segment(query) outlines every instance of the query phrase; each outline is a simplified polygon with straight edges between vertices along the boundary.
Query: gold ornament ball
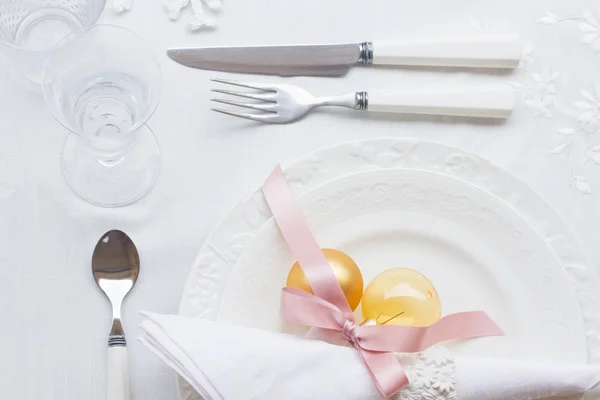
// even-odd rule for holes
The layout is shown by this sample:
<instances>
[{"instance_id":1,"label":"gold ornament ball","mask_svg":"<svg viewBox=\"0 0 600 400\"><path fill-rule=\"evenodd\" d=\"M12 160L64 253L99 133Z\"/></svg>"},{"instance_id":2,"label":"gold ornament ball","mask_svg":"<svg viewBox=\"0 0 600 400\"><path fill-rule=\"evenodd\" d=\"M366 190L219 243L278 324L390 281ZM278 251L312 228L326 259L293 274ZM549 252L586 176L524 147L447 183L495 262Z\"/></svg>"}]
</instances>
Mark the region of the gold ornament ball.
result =
<instances>
[{"instance_id":1,"label":"gold ornament ball","mask_svg":"<svg viewBox=\"0 0 600 400\"><path fill-rule=\"evenodd\" d=\"M340 251L332 249L322 249L323 253L333 270L336 278L344 293L349 305L353 311L359 306L363 292L363 278L359 268L352 258ZM292 287L314 294L299 263L297 261L289 272L286 285Z\"/></svg>"},{"instance_id":2,"label":"gold ornament ball","mask_svg":"<svg viewBox=\"0 0 600 400\"><path fill-rule=\"evenodd\" d=\"M407 268L392 268L378 275L371 281L364 291L362 301L362 311L364 319L373 320L378 324L389 324L409 326L428 326L439 320L441 316L441 304L439 296L433 284L424 276L418 272Z\"/></svg>"}]
</instances>

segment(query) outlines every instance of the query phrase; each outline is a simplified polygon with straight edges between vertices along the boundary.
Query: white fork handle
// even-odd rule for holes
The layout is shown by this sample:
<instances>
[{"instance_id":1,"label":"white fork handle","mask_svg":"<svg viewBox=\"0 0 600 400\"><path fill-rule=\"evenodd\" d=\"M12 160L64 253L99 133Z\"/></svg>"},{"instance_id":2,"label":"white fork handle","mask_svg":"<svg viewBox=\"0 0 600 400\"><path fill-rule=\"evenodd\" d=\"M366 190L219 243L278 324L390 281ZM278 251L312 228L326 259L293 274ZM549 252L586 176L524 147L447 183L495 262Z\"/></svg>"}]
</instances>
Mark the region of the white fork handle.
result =
<instances>
[{"instance_id":1,"label":"white fork handle","mask_svg":"<svg viewBox=\"0 0 600 400\"><path fill-rule=\"evenodd\" d=\"M130 400L130 388L128 366L127 347L108 347L108 354L107 387L107 400Z\"/></svg>"},{"instance_id":2,"label":"white fork handle","mask_svg":"<svg viewBox=\"0 0 600 400\"><path fill-rule=\"evenodd\" d=\"M515 104L515 92L510 86L487 87L469 89L404 92L368 92L368 111L399 113L443 115L490 118L507 118L511 113Z\"/></svg>"},{"instance_id":3,"label":"white fork handle","mask_svg":"<svg viewBox=\"0 0 600 400\"><path fill-rule=\"evenodd\" d=\"M429 66L505 68L515 68L518 64L521 57L522 47L518 35L485 35L461 40L437 40L405 43L373 42L373 63L383 65L406 65Z\"/></svg>"}]
</instances>

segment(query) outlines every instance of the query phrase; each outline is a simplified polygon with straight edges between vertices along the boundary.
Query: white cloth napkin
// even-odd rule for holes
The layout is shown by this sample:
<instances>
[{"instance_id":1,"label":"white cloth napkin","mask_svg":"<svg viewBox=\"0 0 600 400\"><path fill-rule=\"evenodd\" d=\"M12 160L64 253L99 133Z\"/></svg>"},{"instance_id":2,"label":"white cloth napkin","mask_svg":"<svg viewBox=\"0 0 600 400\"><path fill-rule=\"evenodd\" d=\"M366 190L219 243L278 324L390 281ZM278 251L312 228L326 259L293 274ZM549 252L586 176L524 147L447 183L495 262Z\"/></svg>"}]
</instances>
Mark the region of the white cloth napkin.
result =
<instances>
[{"instance_id":1,"label":"white cloth napkin","mask_svg":"<svg viewBox=\"0 0 600 400\"><path fill-rule=\"evenodd\" d=\"M243 400L247 399L278 400L338 399L357 400L382 399L357 352L351 347L336 346L319 341L185 317L145 313L146 319L141 326L144 333L139 340L192 385L205 400ZM445 348L433 348L425 352L413 355L403 354L397 357L405 368L411 384L396 396L396 400L492 400L537 399L555 396L565 396L584 392L596 386L600 380L600 366L577 366L470 357L453 357Z\"/></svg>"}]
</instances>

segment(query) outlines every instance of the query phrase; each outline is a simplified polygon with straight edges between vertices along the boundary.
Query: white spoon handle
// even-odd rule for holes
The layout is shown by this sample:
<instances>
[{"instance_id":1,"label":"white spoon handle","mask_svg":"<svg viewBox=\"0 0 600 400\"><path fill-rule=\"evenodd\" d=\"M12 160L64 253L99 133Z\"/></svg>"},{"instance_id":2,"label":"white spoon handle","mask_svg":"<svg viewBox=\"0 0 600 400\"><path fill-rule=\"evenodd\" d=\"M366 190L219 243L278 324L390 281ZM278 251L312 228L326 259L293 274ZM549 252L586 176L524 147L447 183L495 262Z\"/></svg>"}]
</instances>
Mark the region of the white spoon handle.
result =
<instances>
[{"instance_id":1,"label":"white spoon handle","mask_svg":"<svg viewBox=\"0 0 600 400\"><path fill-rule=\"evenodd\" d=\"M515 97L514 90L508 86L500 86L496 87L487 87L483 88L429 91L401 92L368 92L368 111L398 113L442 115L491 118L507 118L511 113L515 104Z\"/></svg>"},{"instance_id":2,"label":"white spoon handle","mask_svg":"<svg viewBox=\"0 0 600 400\"><path fill-rule=\"evenodd\" d=\"M476 37L459 40L436 40L400 43L388 42L373 42L373 64L390 65L444 66L451 67L508 68L515 68L518 64L523 50L518 35L483 35Z\"/></svg>"},{"instance_id":3,"label":"white spoon handle","mask_svg":"<svg viewBox=\"0 0 600 400\"><path fill-rule=\"evenodd\" d=\"M130 388L128 366L127 347L121 346L108 348L107 391L107 400L130 400Z\"/></svg>"}]
</instances>

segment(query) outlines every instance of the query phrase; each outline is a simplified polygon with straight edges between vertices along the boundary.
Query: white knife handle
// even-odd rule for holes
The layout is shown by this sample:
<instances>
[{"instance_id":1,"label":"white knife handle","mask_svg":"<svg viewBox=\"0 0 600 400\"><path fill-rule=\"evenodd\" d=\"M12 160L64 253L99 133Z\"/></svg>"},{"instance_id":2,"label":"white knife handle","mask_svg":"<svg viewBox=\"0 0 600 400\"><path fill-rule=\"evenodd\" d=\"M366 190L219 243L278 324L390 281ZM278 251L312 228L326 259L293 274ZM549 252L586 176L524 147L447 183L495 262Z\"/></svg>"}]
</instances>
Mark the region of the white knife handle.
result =
<instances>
[{"instance_id":1,"label":"white knife handle","mask_svg":"<svg viewBox=\"0 0 600 400\"><path fill-rule=\"evenodd\" d=\"M122 346L108 347L107 382L107 400L130 400L130 388L128 366L127 347Z\"/></svg>"},{"instance_id":2,"label":"white knife handle","mask_svg":"<svg viewBox=\"0 0 600 400\"><path fill-rule=\"evenodd\" d=\"M515 68L518 64L521 57L522 47L518 35L489 35L460 40L442 40L405 43L373 42L373 64L386 65L406 65L431 66L497 68Z\"/></svg>"},{"instance_id":3,"label":"white knife handle","mask_svg":"<svg viewBox=\"0 0 600 400\"><path fill-rule=\"evenodd\" d=\"M481 88L456 90L436 91L394 92L368 92L368 111L381 112L419 114L460 116L488 118L506 118L510 116L515 104L515 92L510 86L499 86Z\"/></svg>"}]
</instances>

